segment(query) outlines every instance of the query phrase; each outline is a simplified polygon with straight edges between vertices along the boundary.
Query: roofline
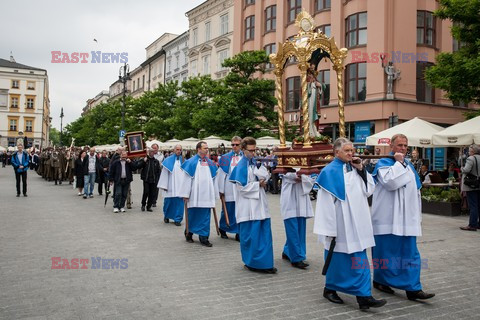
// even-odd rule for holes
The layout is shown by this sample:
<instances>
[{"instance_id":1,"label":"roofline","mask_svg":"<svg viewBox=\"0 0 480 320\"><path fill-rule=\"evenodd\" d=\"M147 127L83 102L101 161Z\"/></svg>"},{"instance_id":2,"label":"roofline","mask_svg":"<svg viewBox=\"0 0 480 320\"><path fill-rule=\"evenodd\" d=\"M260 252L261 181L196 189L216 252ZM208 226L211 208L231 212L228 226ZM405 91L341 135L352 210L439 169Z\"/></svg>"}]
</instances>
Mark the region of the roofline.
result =
<instances>
[{"instance_id":1,"label":"roofline","mask_svg":"<svg viewBox=\"0 0 480 320\"><path fill-rule=\"evenodd\" d=\"M163 49L164 48L172 43L178 39L178 38L183 37L183 36L188 34L189 30L187 30L170 41L163 45Z\"/></svg>"},{"instance_id":2,"label":"roofline","mask_svg":"<svg viewBox=\"0 0 480 320\"><path fill-rule=\"evenodd\" d=\"M203 2L192 9L186 12L185 15L188 17L189 14L193 11L197 9L209 1L210 0L207 0Z\"/></svg>"}]
</instances>

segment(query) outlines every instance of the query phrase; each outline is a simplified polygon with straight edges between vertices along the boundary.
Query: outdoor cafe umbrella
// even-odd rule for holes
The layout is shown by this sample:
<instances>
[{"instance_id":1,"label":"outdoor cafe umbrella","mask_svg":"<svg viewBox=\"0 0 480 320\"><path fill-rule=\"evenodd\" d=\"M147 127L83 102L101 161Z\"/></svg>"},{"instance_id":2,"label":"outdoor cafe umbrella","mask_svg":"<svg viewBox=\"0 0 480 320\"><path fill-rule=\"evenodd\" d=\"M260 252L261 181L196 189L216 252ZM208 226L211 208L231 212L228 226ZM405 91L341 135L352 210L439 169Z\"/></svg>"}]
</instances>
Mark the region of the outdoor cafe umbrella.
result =
<instances>
[{"instance_id":1,"label":"outdoor cafe umbrella","mask_svg":"<svg viewBox=\"0 0 480 320\"><path fill-rule=\"evenodd\" d=\"M416 117L408 121L370 136L366 137L366 145L377 146L388 146L392 137L396 134L404 134L408 139L408 145L418 147L431 147L434 145L432 141L432 136L445 128L434 124Z\"/></svg>"},{"instance_id":2,"label":"outdoor cafe umbrella","mask_svg":"<svg viewBox=\"0 0 480 320\"><path fill-rule=\"evenodd\" d=\"M464 146L474 144L480 144L480 116L471 119L451 126L433 135L432 140L435 145L452 146Z\"/></svg>"}]
</instances>

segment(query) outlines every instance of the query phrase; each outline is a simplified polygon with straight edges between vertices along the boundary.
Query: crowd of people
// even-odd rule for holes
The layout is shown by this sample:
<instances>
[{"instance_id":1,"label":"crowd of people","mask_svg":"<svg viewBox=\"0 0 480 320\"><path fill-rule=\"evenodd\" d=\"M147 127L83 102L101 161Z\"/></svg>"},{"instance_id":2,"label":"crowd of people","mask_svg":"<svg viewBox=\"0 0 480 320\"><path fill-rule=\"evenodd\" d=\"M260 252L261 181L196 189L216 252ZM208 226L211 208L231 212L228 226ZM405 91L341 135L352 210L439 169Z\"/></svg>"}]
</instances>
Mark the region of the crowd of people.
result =
<instances>
[{"instance_id":1,"label":"crowd of people","mask_svg":"<svg viewBox=\"0 0 480 320\"><path fill-rule=\"evenodd\" d=\"M408 139L404 134L392 136L390 157L361 161L355 154L353 143L342 137L333 143L335 159L323 169L316 179L293 170L281 176L281 183L270 183L276 163L274 156L267 153L259 158L255 138L231 138L231 151L211 160L207 143L201 141L196 145L196 154L187 158L179 144L169 153L162 153L154 143L144 158L130 159L127 151L120 147L112 154L92 148L73 148L49 149L29 155L20 145L11 158L17 184L17 196L20 196L20 179L23 183L23 193L26 197L27 168L33 169L46 180L61 184L66 181L78 189L78 195L86 199L94 197L95 182L98 184L98 194L109 193L113 187L113 212L122 212L131 207L130 190L134 172L139 170L143 186L141 211L154 211L161 190L163 197L163 222L185 227L184 236L187 243L194 243L195 234L203 246L212 247L209 237L212 212L217 225L216 201L220 199L222 207L217 228L222 238L228 239L230 233L240 244L241 258L249 271L275 274L270 212L265 191L269 186L274 193L280 192L280 212L284 222L286 241L282 251L282 258L289 261L294 268L308 269L306 246L306 219L314 218L314 232L323 244L326 253L323 274L327 275L323 296L333 303L343 304L338 292L356 296L360 309L384 306L387 300L373 298L371 287L383 292L394 294L393 288L406 291L408 300L431 299L435 294L423 292L420 277L422 262L416 242L417 237L422 235L421 224L421 172L423 166L415 153L407 159ZM469 229L478 229L480 187L466 190L471 210ZM479 176L480 149L473 145L461 173ZM309 195L315 183L319 186L316 209L314 211ZM369 270L381 261L381 268L373 268L373 283ZM372 248L371 265L367 256L367 248ZM380 154L380 148L374 152Z\"/></svg>"}]
</instances>

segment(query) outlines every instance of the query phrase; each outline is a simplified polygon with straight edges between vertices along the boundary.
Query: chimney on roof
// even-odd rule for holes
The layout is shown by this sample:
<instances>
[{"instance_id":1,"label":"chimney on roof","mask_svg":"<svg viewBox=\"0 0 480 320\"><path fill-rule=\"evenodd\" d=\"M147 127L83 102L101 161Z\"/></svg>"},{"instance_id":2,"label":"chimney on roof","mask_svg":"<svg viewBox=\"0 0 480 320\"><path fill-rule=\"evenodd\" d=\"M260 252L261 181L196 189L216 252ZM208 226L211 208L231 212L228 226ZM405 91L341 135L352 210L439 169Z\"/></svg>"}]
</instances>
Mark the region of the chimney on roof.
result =
<instances>
[{"instance_id":1,"label":"chimney on roof","mask_svg":"<svg viewBox=\"0 0 480 320\"><path fill-rule=\"evenodd\" d=\"M13 56L13 54L11 50L10 57L10 62L16 62Z\"/></svg>"}]
</instances>

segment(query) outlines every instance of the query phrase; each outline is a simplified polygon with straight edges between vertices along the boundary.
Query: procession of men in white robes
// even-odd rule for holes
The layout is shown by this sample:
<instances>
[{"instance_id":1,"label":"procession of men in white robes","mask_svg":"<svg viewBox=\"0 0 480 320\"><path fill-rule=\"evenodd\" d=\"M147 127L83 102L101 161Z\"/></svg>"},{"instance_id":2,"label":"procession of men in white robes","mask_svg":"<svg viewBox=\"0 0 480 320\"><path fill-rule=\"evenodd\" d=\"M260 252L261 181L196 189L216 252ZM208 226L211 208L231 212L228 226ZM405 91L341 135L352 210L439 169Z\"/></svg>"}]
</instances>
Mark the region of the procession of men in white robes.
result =
<instances>
[{"instance_id":1,"label":"procession of men in white robes","mask_svg":"<svg viewBox=\"0 0 480 320\"><path fill-rule=\"evenodd\" d=\"M390 158L380 159L372 175L365 170L360 159L353 157L354 147L348 139L340 138L334 142L335 159L323 168L316 181L319 186L316 209L314 213L309 195L314 183L311 177L293 172L286 173L283 177L280 205L280 213L284 221L286 239L281 258L288 260L295 267L305 270L309 265L306 261L306 220L314 217L314 232L324 247L325 260L323 273L326 277L323 296L333 303L344 304L337 292L355 295L360 309L384 306L387 300L372 298L370 269L374 266L373 287L383 292L394 293L391 287L406 290L408 299L429 299L435 295L423 292L420 282L420 257L416 244L416 237L421 235L421 207L418 176L404 157L408 143L404 135L392 137L392 152ZM218 198L222 199L222 213L219 230L222 238L228 238L227 233L233 233L240 242L241 258L246 268L251 271L273 274L277 272L275 268L270 214L265 189L270 174L265 166L254 157L256 150L256 139L249 137L245 138L233 137L232 142L232 151L220 158L219 167L208 158L208 145L201 140L197 145L197 155L185 161L181 158L182 146L176 146L174 154L163 161L163 171L157 187L164 190L164 222L174 221L179 226L185 213L185 237L187 242L194 243L193 234L197 234L202 245L212 247L209 241L211 214ZM368 263L367 248L372 248L373 264ZM373 194L372 215L366 198ZM407 266L400 261L400 269L394 259L403 259L411 263ZM373 261L387 261L387 266L380 267Z\"/></svg>"},{"instance_id":2,"label":"procession of men in white robes","mask_svg":"<svg viewBox=\"0 0 480 320\"><path fill-rule=\"evenodd\" d=\"M180 226L183 219L184 209L184 200L180 195L180 188L185 179L185 174L181 169L181 165L183 164L184 160L182 156L182 146L178 145L175 148L174 153L168 157L163 162L163 169L158 184L159 189L163 190L164 202L163 206L164 218L164 222L167 223L172 219L175 225Z\"/></svg>"}]
</instances>

